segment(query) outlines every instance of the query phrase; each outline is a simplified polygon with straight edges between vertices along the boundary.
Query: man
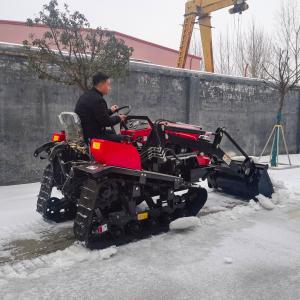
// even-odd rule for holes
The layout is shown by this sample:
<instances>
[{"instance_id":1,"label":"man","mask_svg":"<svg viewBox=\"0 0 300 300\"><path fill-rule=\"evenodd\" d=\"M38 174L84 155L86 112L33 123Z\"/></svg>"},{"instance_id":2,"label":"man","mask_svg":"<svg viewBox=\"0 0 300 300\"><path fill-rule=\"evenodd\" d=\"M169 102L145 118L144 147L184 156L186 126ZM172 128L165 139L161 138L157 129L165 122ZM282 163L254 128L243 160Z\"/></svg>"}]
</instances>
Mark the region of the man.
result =
<instances>
[{"instance_id":1,"label":"man","mask_svg":"<svg viewBox=\"0 0 300 300\"><path fill-rule=\"evenodd\" d=\"M100 72L93 76L93 88L82 95L79 99L76 105L75 112L80 118L83 130L84 137L87 143L91 138L100 138L119 141L120 140L120 136L113 134L105 128L110 127L115 125L126 120L126 115L120 115L112 116L117 110L119 106L113 105L109 110L105 100L103 96L108 94L110 90L110 80L108 76Z\"/></svg>"}]
</instances>

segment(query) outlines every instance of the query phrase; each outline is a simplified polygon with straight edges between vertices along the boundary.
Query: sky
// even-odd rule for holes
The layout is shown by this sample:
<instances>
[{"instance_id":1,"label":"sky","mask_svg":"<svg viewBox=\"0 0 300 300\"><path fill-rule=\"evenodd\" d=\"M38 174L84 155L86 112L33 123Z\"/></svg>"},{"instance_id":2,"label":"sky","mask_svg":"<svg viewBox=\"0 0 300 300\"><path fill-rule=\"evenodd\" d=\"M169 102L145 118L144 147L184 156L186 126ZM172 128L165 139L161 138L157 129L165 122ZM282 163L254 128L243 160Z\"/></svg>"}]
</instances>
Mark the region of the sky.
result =
<instances>
[{"instance_id":1,"label":"sky","mask_svg":"<svg viewBox=\"0 0 300 300\"><path fill-rule=\"evenodd\" d=\"M105 0L58 0L59 4L68 3L71 10L78 10L84 14L90 22L93 28L99 26L120 32L175 49L179 49L183 21L183 17L185 5L185 0L152 0L148 1L144 0ZM212 26L214 27L213 31L213 35L215 39L229 28L240 26L245 29L253 21L267 31L272 33L272 29L276 24L276 16L280 8L281 0L248 0L250 9L241 15L230 15L226 9L213 13ZM43 4L47 3L47 0L29 0L25 1L15 0L0 0L0 19L11 20L24 21L29 17L34 17L37 12L41 9ZM198 36L200 30L194 30L194 35Z\"/></svg>"}]
</instances>

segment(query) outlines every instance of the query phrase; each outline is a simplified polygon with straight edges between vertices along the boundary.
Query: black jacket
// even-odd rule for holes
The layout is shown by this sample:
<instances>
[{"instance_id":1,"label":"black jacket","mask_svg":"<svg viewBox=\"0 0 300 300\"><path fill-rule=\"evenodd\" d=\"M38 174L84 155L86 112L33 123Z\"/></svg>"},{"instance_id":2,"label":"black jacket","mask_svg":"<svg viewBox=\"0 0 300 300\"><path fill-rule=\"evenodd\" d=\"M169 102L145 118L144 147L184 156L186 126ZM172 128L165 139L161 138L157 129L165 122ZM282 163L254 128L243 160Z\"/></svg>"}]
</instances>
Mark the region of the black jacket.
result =
<instances>
[{"instance_id":1,"label":"black jacket","mask_svg":"<svg viewBox=\"0 0 300 300\"><path fill-rule=\"evenodd\" d=\"M113 126L121 121L119 116L111 116L112 114L111 110L107 108L107 104L102 95L99 91L94 88L84 93L79 99L76 105L75 112L79 117L81 121L84 136L85 140L92 138L100 138L105 132L106 127Z\"/></svg>"}]
</instances>

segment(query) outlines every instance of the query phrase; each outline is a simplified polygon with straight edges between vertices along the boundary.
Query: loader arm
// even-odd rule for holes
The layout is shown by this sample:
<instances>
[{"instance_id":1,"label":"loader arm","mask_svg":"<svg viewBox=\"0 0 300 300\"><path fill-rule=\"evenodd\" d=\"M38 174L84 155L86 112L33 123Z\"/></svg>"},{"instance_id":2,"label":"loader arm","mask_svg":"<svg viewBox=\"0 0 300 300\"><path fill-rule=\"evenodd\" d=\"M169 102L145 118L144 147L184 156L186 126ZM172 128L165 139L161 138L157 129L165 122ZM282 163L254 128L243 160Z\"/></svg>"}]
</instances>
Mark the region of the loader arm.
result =
<instances>
[{"instance_id":1,"label":"loader arm","mask_svg":"<svg viewBox=\"0 0 300 300\"><path fill-rule=\"evenodd\" d=\"M210 72L214 72L214 64L213 55L212 38L211 13L216 11L233 5L236 9L232 10L231 13L240 13L245 10L248 9L248 5L246 4L246 0L191 0L186 2L185 13L185 20L184 22L181 40L178 60L177 63L177 67L184 68L185 66L188 53L194 25L197 16L200 29L201 40L202 44L205 68L205 71Z\"/></svg>"}]
</instances>

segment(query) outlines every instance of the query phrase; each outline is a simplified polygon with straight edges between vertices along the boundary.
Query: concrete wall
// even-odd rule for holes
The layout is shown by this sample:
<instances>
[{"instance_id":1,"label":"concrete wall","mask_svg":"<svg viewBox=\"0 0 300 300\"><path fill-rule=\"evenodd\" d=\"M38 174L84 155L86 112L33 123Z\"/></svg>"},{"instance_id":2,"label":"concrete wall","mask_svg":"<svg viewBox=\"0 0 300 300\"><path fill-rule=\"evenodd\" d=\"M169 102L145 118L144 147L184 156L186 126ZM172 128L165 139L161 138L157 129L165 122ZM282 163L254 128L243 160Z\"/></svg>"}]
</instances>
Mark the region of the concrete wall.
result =
<instances>
[{"instance_id":1,"label":"concrete wall","mask_svg":"<svg viewBox=\"0 0 300 300\"><path fill-rule=\"evenodd\" d=\"M113 90L108 99L109 104L129 104L133 107L132 114L147 114L153 119L162 118L198 124L209 130L213 131L218 127L225 126L246 150L251 154L258 155L262 149L276 118L277 100L276 92L267 87L262 81L240 78L207 74L198 72L179 70L132 62L130 76L113 82ZM32 154L35 148L50 139L53 132L60 129L57 116L61 111L72 111L81 92L76 88L64 86L40 80L29 74L24 73L21 67L25 59L16 47L0 45L0 185L23 183L37 181L40 176L44 163L34 158ZM294 90L288 96L284 110L287 140L292 153L300 150L300 90Z\"/></svg>"}]
</instances>

